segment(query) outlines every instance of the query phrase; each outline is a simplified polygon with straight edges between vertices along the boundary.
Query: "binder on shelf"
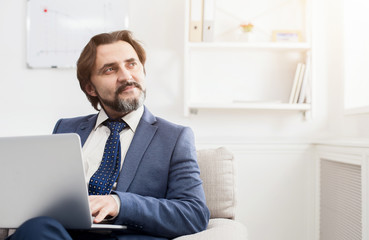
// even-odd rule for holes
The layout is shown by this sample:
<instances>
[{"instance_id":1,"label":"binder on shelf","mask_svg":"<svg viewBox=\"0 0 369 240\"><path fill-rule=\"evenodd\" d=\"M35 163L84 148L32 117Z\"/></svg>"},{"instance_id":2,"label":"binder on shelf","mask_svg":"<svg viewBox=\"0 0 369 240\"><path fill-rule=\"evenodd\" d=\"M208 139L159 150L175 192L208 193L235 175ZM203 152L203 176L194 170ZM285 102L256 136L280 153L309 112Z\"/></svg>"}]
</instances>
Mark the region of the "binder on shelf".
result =
<instances>
[{"instance_id":1,"label":"binder on shelf","mask_svg":"<svg viewBox=\"0 0 369 240\"><path fill-rule=\"evenodd\" d=\"M194 42L201 42L202 40L203 19L203 0L190 0L190 10L189 37L189 41Z\"/></svg>"},{"instance_id":2,"label":"binder on shelf","mask_svg":"<svg viewBox=\"0 0 369 240\"><path fill-rule=\"evenodd\" d=\"M307 88L309 84L309 78L310 60L310 56L308 55L306 59L306 65L301 87L300 94L298 99L298 103L304 103L305 100L307 96Z\"/></svg>"},{"instance_id":3,"label":"binder on shelf","mask_svg":"<svg viewBox=\"0 0 369 240\"><path fill-rule=\"evenodd\" d=\"M294 99L297 89L298 82L301 69L302 63L298 63L297 66L294 78L292 87L289 99L289 103L292 104L294 100Z\"/></svg>"},{"instance_id":4,"label":"binder on shelf","mask_svg":"<svg viewBox=\"0 0 369 240\"><path fill-rule=\"evenodd\" d=\"M305 64L302 63L301 65L301 69L300 71L298 80L297 87L294 97L293 103L298 103L298 100L300 95L302 84L303 79L305 70Z\"/></svg>"},{"instance_id":5,"label":"binder on shelf","mask_svg":"<svg viewBox=\"0 0 369 240\"><path fill-rule=\"evenodd\" d=\"M206 42L210 42L214 41L214 28L215 8L215 0L202 0L204 1L203 6L203 41Z\"/></svg>"}]
</instances>

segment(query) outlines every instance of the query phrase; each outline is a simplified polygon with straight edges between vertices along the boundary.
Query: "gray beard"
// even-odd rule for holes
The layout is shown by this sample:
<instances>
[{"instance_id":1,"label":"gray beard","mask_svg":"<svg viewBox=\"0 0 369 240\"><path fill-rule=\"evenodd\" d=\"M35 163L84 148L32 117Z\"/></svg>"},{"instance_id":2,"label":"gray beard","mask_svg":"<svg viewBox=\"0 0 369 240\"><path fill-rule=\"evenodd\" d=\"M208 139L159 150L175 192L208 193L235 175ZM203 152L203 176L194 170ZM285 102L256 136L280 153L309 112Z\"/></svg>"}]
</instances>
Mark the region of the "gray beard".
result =
<instances>
[{"instance_id":1,"label":"gray beard","mask_svg":"<svg viewBox=\"0 0 369 240\"><path fill-rule=\"evenodd\" d=\"M108 101L110 100L102 99L98 94L98 97L100 101L104 106L108 107L117 112L124 113L128 113L137 109L142 106L146 97L146 92L145 90L141 90L138 98L126 99L121 99L119 98L119 94L116 94L114 100L112 101Z\"/></svg>"}]
</instances>

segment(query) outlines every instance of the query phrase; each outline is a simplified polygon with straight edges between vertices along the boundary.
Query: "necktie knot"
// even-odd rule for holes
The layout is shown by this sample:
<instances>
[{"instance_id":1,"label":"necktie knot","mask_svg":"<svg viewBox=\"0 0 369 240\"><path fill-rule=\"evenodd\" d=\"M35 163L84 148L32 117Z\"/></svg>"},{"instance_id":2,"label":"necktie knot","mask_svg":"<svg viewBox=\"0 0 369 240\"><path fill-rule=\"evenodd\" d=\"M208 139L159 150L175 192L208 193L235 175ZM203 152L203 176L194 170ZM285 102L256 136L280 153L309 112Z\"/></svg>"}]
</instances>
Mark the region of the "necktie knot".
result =
<instances>
[{"instance_id":1,"label":"necktie knot","mask_svg":"<svg viewBox=\"0 0 369 240\"><path fill-rule=\"evenodd\" d=\"M106 125L111 131L111 133L116 132L120 132L127 126L125 122L121 121L109 121L109 120L104 123L104 125Z\"/></svg>"}]
</instances>

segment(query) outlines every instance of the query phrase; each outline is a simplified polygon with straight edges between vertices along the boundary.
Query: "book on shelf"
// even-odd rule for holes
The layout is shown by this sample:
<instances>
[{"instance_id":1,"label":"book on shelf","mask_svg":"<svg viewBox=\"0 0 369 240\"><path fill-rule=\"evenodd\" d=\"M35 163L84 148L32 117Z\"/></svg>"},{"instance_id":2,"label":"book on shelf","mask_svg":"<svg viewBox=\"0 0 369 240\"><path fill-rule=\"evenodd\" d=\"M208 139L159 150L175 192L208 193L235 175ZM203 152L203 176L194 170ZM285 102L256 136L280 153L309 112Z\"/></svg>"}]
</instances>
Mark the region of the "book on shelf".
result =
<instances>
[{"instance_id":1,"label":"book on shelf","mask_svg":"<svg viewBox=\"0 0 369 240\"><path fill-rule=\"evenodd\" d=\"M306 92L305 103L310 104L311 104L312 99L311 92L312 91L311 84L311 79L309 76L307 83Z\"/></svg>"},{"instance_id":2,"label":"book on shelf","mask_svg":"<svg viewBox=\"0 0 369 240\"><path fill-rule=\"evenodd\" d=\"M306 60L306 65L304 73L301 87L299 95L297 102L298 103L304 103L306 100L307 96L310 92L310 88L308 91L308 87L310 84L309 72L310 66L310 55L307 55Z\"/></svg>"},{"instance_id":3,"label":"book on shelf","mask_svg":"<svg viewBox=\"0 0 369 240\"><path fill-rule=\"evenodd\" d=\"M296 69L295 76L293 80L292 87L289 100L288 103L292 104L297 102L297 98L296 95L298 94L299 90L299 89L301 78L302 73L304 68L304 64L302 63L298 63Z\"/></svg>"},{"instance_id":4,"label":"book on shelf","mask_svg":"<svg viewBox=\"0 0 369 240\"><path fill-rule=\"evenodd\" d=\"M302 63L298 63L296 69L294 78L292 87L289 99L289 103L292 104L294 100L295 95L297 88L299 77L301 69Z\"/></svg>"},{"instance_id":5,"label":"book on shelf","mask_svg":"<svg viewBox=\"0 0 369 240\"><path fill-rule=\"evenodd\" d=\"M298 63L296 69L292 87L289 100L289 103L292 104L298 103L299 98L301 90L302 85L303 83L304 75L306 67L304 63Z\"/></svg>"}]
</instances>

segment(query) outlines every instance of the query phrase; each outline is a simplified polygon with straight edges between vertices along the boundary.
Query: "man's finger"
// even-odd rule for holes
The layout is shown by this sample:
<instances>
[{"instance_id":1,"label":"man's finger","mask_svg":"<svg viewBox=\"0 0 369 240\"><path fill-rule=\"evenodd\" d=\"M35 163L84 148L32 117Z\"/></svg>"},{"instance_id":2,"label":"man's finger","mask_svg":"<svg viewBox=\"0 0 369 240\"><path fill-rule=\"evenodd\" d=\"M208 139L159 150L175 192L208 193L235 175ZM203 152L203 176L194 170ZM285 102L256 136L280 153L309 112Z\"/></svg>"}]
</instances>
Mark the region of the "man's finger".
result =
<instances>
[{"instance_id":1,"label":"man's finger","mask_svg":"<svg viewBox=\"0 0 369 240\"><path fill-rule=\"evenodd\" d=\"M98 213L94 220L94 223L99 223L105 219L109 214L109 210L108 212L106 208L102 208Z\"/></svg>"},{"instance_id":2,"label":"man's finger","mask_svg":"<svg viewBox=\"0 0 369 240\"><path fill-rule=\"evenodd\" d=\"M95 216L94 223L98 223L102 221L108 216L116 216L118 212L118 207L116 202L112 196L89 196L90 206L90 208L92 216Z\"/></svg>"},{"instance_id":3,"label":"man's finger","mask_svg":"<svg viewBox=\"0 0 369 240\"><path fill-rule=\"evenodd\" d=\"M92 216L96 216L100 210L102 207L103 209L103 203L96 198L94 199L90 199L90 208Z\"/></svg>"}]
</instances>

